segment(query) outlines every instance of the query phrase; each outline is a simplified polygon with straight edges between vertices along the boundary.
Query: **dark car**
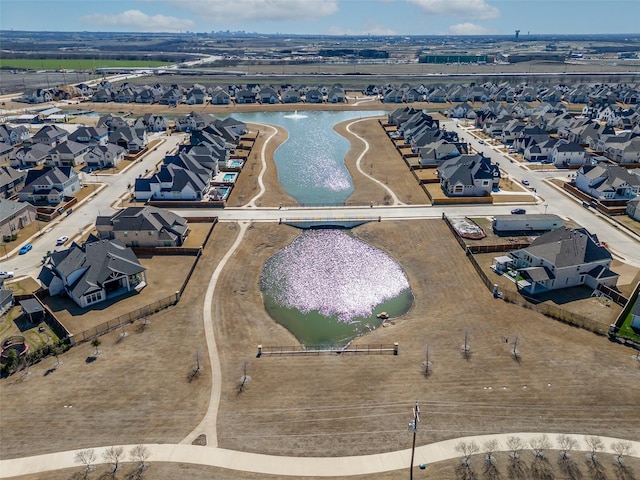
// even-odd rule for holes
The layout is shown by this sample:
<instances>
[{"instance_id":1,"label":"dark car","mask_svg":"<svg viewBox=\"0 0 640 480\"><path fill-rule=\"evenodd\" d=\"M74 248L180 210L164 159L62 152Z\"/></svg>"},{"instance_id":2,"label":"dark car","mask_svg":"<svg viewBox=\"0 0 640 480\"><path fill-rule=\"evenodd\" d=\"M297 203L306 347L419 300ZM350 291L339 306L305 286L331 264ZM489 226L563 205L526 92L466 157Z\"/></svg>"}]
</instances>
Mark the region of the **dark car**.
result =
<instances>
[{"instance_id":1,"label":"dark car","mask_svg":"<svg viewBox=\"0 0 640 480\"><path fill-rule=\"evenodd\" d=\"M522 208L518 208L511 210L511 214L526 214L526 210Z\"/></svg>"}]
</instances>

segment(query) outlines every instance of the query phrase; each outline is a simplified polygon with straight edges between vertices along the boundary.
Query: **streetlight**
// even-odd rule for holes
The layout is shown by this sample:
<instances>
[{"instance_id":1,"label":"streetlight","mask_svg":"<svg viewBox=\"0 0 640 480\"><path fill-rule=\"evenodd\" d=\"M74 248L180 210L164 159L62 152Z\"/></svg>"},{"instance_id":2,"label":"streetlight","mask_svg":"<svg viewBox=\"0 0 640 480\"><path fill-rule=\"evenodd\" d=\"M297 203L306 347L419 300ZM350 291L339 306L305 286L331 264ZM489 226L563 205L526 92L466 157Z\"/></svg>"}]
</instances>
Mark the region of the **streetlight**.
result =
<instances>
[{"instance_id":1,"label":"streetlight","mask_svg":"<svg viewBox=\"0 0 640 480\"><path fill-rule=\"evenodd\" d=\"M409 429L413 431L413 439L411 456L410 467L410 480L414 479L413 478L413 468L415 448L416 439L416 435L418 428L420 410L417 400L413 409L413 416L412 420L408 424Z\"/></svg>"},{"instance_id":2,"label":"streetlight","mask_svg":"<svg viewBox=\"0 0 640 480\"><path fill-rule=\"evenodd\" d=\"M548 204L545 203L544 205L545 211L544 213L546 214L547 212Z\"/></svg>"}]
</instances>

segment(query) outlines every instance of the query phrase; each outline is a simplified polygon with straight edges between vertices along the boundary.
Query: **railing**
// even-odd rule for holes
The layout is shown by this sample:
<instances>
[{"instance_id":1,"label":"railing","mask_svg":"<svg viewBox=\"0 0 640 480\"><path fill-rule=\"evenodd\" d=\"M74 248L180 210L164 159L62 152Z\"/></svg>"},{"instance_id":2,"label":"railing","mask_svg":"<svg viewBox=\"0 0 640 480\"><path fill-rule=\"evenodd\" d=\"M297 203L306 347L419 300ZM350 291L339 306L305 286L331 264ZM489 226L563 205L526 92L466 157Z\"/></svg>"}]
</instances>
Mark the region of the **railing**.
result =
<instances>
[{"instance_id":1,"label":"railing","mask_svg":"<svg viewBox=\"0 0 640 480\"><path fill-rule=\"evenodd\" d=\"M382 354L389 354L398 355L398 343L392 344L376 344L336 346L266 346L258 345L258 350L257 357L268 356L288 356L292 355L313 356L332 354L336 355L345 354L363 354L367 355Z\"/></svg>"}]
</instances>

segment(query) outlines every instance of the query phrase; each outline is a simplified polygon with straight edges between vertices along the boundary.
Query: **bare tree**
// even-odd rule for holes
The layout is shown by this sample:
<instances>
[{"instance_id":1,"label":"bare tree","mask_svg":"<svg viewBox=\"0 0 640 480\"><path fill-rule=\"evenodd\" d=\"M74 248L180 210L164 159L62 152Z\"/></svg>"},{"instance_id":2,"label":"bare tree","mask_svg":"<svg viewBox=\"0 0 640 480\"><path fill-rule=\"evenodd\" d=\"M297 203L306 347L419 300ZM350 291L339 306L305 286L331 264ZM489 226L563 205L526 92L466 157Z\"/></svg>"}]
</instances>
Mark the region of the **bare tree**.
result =
<instances>
[{"instance_id":1,"label":"bare tree","mask_svg":"<svg viewBox=\"0 0 640 480\"><path fill-rule=\"evenodd\" d=\"M557 440L558 446L560 450L560 456L563 461L568 461L570 452L578 448L578 442L574 438L564 434L557 435Z\"/></svg>"},{"instance_id":2,"label":"bare tree","mask_svg":"<svg viewBox=\"0 0 640 480\"><path fill-rule=\"evenodd\" d=\"M585 441L590 452L590 458L593 463L597 463L596 455L604 448L604 443L600 436L586 436Z\"/></svg>"},{"instance_id":3,"label":"bare tree","mask_svg":"<svg viewBox=\"0 0 640 480\"><path fill-rule=\"evenodd\" d=\"M190 382L198 378L201 372L202 368L200 362L200 353L201 352L197 351L194 353L195 365L191 371L189 372L188 377L189 382Z\"/></svg>"},{"instance_id":4,"label":"bare tree","mask_svg":"<svg viewBox=\"0 0 640 480\"><path fill-rule=\"evenodd\" d=\"M242 366L242 373L243 373L240 379L238 386L238 394L242 393L246 384L252 379L247 375L248 367L248 361L244 359Z\"/></svg>"},{"instance_id":5,"label":"bare tree","mask_svg":"<svg viewBox=\"0 0 640 480\"><path fill-rule=\"evenodd\" d=\"M469 332L468 328L465 332L464 339L464 343L461 348L465 359L468 360L470 359L470 352L471 348L469 344Z\"/></svg>"},{"instance_id":6,"label":"bare tree","mask_svg":"<svg viewBox=\"0 0 640 480\"><path fill-rule=\"evenodd\" d=\"M623 465L623 457L629 455L632 450L632 445L630 441L624 440L620 440L612 443L610 448L615 452L618 465Z\"/></svg>"},{"instance_id":7,"label":"bare tree","mask_svg":"<svg viewBox=\"0 0 640 480\"><path fill-rule=\"evenodd\" d=\"M423 362L424 370L424 375L425 377L429 377L431 373L431 366L432 364L430 360L429 353L429 348L427 345L425 352L425 361Z\"/></svg>"},{"instance_id":8,"label":"bare tree","mask_svg":"<svg viewBox=\"0 0 640 480\"><path fill-rule=\"evenodd\" d=\"M121 446L112 446L107 449L103 452L103 456L104 460L112 464L112 471L111 469L112 478L115 478L116 472L118 471L120 462L122 460L124 453L124 448Z\"/></svg>"},{"instance_id":9,"label":"bare tree","mask_svg":"<svg viewBox=\"0 0 640 480\"><path fill-rule=\"evenodd\" d=\"M511 353L512 354L514 359L518 362L520 361L520 353L518 347L519 341L519 337L516 335L513 342L512 346Z\"/></svg>"},{"instance_id":10,"label":"bare tree","mask_svg":"<svg viewBox=\"0 0 640 480\"><path fill-rule=\"evenodd\" d=\"M510 436L507 439L507 446L510 452L510 457L514 460L518 460L520 456L520 452L524 447L524 443L520 437Z\"/></svg>"},{"instance_id":11,"label":"bare tree","mask_svg":"<svg viewBox=\"0 0 640 480\"><path fill-rule=\"evenodd\" d=\"M79 463L85 465L84 476L85 480L87 478L89 473L93 468L93 464L96 460L96 455L94 449L87 449L76 452L74 458L74 462Z\"/></svg>"},{"instance_id":12,"label":"bare tree","mask_svg":"<svg viewBox=\"0 0 640 480\"><path fill-rule=\"evenodd\" d=\"M130 450L130 456L133 461L137 463L137 472L139 476L148 466L147 461L150 455L148 448L143 445L137 445Z\"/></svg>"},{"instance_id":13,"label":"bare tree","mask_svg":"<svg viewBox=\"0 0 640 480\"><path fill-rule=\"evenodd\" d=\"M455 450L463 456L462 462L468 469L471 465L471 456L479 452L479 447L476 442L472 441L468 442L460 441L455 445Z\"/></svg>"},{"instance_id":14,"label":"bare tree","mask_svg":"<svg viewBox=\"0 0 640 480\"><path fill-rule=\"evenodd\" d=\"M489 439L483 443L483 449L485 453L484 460L484 474L485 478L490 479L498 479L500 475L496 465L496 460L494 455L495 451L499 448L499 442L495 439Z\"/></svg>"},{"instance_id":15,"label":"bare tree","mask_svg":"<svg viewBox=\"0 0 640 480\"><path fill-rule=\"evenodd\" d=\"M536 459L541 459L545 458L544 451L551 448L551 443L549 439L545 433L539 437L531 439L529 443L530 446Z\"/></svg>"}]
</instances>

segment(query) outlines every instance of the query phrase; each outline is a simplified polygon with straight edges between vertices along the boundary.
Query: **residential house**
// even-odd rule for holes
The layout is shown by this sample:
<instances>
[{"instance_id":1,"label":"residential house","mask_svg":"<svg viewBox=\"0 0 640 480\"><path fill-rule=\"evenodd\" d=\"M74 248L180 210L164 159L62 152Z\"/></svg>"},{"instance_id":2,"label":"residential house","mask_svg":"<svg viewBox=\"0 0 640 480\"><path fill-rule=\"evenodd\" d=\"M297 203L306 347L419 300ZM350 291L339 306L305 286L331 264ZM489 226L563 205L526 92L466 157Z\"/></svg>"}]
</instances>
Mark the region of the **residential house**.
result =
<instances>
[{"instance_id":1,"label":"residential house","mask_svg":"<svg viewBox=\"0 0 640 480\"><path fill-rule=\"evenodd\" d=\"M30 146L31 145L26 145L19 149L14 151L12 156L9 161L11 167L33 168L45 164L49 157L49 153L51 149L50 145L37 143Z\"/></svg>"},{"instance_id":2,"label":"residential house","mask_svg":"<svg viewBox=\"0 0 640 480\"><path fill-rule=\"evenodd\" d=\"M258 93L258 101L263 104L275 104L280 103L280 98L277 91L273 88L269 86L264 86Z\"/></svg>"},{"instance_id":3,"label":"residential house","mask_svg":"<svg viewBox=\"0 0 640 480\"><path fill-rule=\"evenodd\" d=\"M69 140L54 147L50 150L49 157L46 163L50 166L70 166L74 167L83 163L85 153L90 149L90 145L82 143L74 142Z\"/></svg>"},{"instance_id":4,"label":"residential house","mask_svg":"<svg viewBox=\"0 0 640 480\"><path fill-rule=\"evenodd\" d=\"M128 127L118 127L109 134L108 142L116 144L126 149L129 154L135 154L144 150L148 143L147 133L145 129L139 128Z\"/></svg>"},{"instance_id":5,"label":"residential house","mask_svg":"<svg viewBox=\"0 0 640 480\"><path fill-rule=\"evenodd\" d=\"M324 96L320 89L314 88L311 89L307 90L305 94L305 102L310 103L323 103L324 99Z\"/></svg>"},{"instance_id":6,"label":"residential house","mask_svg":"<svg viewBox=\"0 0 640 480\"><path fill-rule=\"evenodd\" d=\"M425 98L424 94L419 93L415 88L409 88L404 94L403 101L407 103L422 102Z\"/></svg>"},{"instance_id":7,"label":"residential house","mask_svg":"<svg viewBox=\"0 0 640 480\"><path fill-rule=\"evenodd\" d=\"M338 86L333 86L327 94L327 103L344 103L346 100L345 92L343 88Z\"/></svg>"},{"instance_id":8,"label":"residential house","mask_svg":"<svg viewBox=\"0 0 640 480\"><path fill-rule=\"evenodd\" d=\"M200 86L195 86L190 90L189 90L183 103L190 105L201 104L205 104L207 99L206 91L204 87Z\"/></svg>"},{"instance_id":9,"label":"residential house","mask_svg":"<svg viewBox=\"0 0 640 480\"><path fill-rule=\"evenodd\" d=\"M419 157L419 165L437 165L446 160L457 157L466 152L461 149L459 144L453 143L443 140L437 140L418 149Z\"/></svg>"},{"instance_id":10,"label":"residential house","mask_svg":"<svg viewBox=\"0 0 640 480\"><path fill-rule=\"evenodd\" d=\"M115 92L113 97L113 101L117 103L130 103L135 102L136 98L138 94L138 90L130 87L124 87Z\"/></svg>"},{"instance_id":11,"label":"residential house","mask_svg":"<svg viewBox=\"0 0 640 480\"><path fill-rule=\"evenodd\" d=\"M112 102L114 98L114 93L111 89L107 88L98 88L95 92L91 97L91 102L103 103Z\"/></svg>"},{"instance_id":12,"label":"residential house","mask_svg":"<svg viewBox=\"0 0 640 480\"><path fill-rule=\"evenodd\" d=\"M451 118L458 118L475 119L477 115L473 108L467 101L464 102L453 107L448 111L448 116Z\"/></svg>"},{"instance_id":13,"label":"residential house","mask_svg":"<svg viewBox=\"0 0 640 480\"><path fill-rule=\"evenodd\" d=\"M51 94L48 90L38 88L29 92L24 93L21 97L15 99L15 101L24 103L37 104L49 102L53 101L53 98Z\"/></svg>"},{"instance_id":14,"label":"residential house","mask_svg":"<svg viewBox=\"0 0 640 480\"><path fill-rule=\"evenodd\" d=\"M17 170L9 166L4 165L0 167L0 198L9 198L19 191L23 187L27 174L25 171Z\"/></svg>"},{"instance_id":15,"label":"residential house","mask_svg":"<svg viewBox=\"0 0 640 480\"><path fill-rule=\"evenodd\" d=\"M597 199L610 200L615 200L634 199L640 192L640 177L621 166L601 164L602 165L586 165L581 167L576 174L575 185L579 190Z\"/></svg>"},{"instance_id":16,"label":"residential house","mask_svg":"<svg viewBox=\"0 0 640 480\"><path fill-rule=\"evenodd\" d=\"M490 158L484 157L480 154L473 155L462 155L458 157L444 161L437 169L437 174L440 180L441 187L447 196L490 196L492 189L499 187L500 173L499 166L492 164Z\"/></svg>"},{"instance_id":17,"label":"residential house","mask_svg":"<svg viewBox=\"0 0 640 480\"><path fill-rule=\"evenodd\" d=\"M108 130L106 126L98 127L84 126L80 126L68 136L68 140L91 145L103 145L107 143L108 137Z\"/></svg>"},{"instance_id":18,"label":"residential house","mask_svg":"<svg viewBox=\"0 0 640 480\"><path fill-rule=\"evenodd\" d=\"M37 214L36 208L28 202L14 201L2 198L0 198L0 232L3 242L11 241L19 231L36 220Z\"/></svg>"},{"instance_id":19,"label":"residential house","mask_svg":"<svg viewBox=\"0 0 640 480\"><path fill-rule=\"evenodd\" d=\"M226 91L220 87L216 87L211 93L211 97L210 102L213 105L226 105L230 104L231 100L231 95Z\"/></svg>"},{"instance_id":20,"label":"residential house","mask_svg":"<svg viewBox=\"0 0 640 480\"><path fill-rule=\"evenodd\" d=\"M445 90L441 88L437 88L430 92L427 96L427 101L431 103L446 103L447 99L447 95Z\"/></svg>"},{"instance_id":21,"label":"residential house","mask_svg":"<svg viewBox=\"0 0 640 480\"><path fill-rule=\"evenodd\" d=\"M216 121L216 117L210 114L205 114L193 112L183 117L179 117L174 120L175 130L181 132L192 132L203 129L208 125L213 123Z\"/></svg>"},{"instance_id":22,"label":"residential house","mask_svg":"<svg viewBox=\"0 0 640 480\"><path fill-rule=\"evenodd\" d=\"M185 97L181 89L177 88L171 88L165 92L159 100L159 104L164 105L175 106L179 104L184 102Z\"/></svg>"},{"instance_id":23,"label":"residential house","mask_svg":"<svg viewBox=\"0 0 640 480\"><path fill-rule=\"evenodd\" d=\"M9 145L15 145L21 143L29 138L30 134L28 128L22 125L17 126L13 126L6 124L0 124L0 142Z\"/></svg>"},{"instance_id":24,"label":"residential house","mask_svg":"<svg viewBox=\"0 0 640 480\"><path fill-rule=\"evenodd\" d=\"M178 247L182 246L189 232L187 220L170 211L152 206L132 207L120 210L112 216L98 216L96 222L96 228L100 239L117 240L125 246L138 247Z\"/></svg>"},{"instance_id":25,"label":"residential house","mask_svg":"<svg viewBox=\"0 0 640 480\"><path fill-rule=\"evenodd\" d=\"M589 232L585 229L570 229L566 227L561 227L544 234L534 239L528 247L510 252L509 255L522 280L518 280L517 285L521 292L533 295L548 291L584 285L595 289L601 284L611 287L616 287L618 275L609 269L612 261L612 257L608 250L600 244L596 235Z\"/></svg>"},{"instance_id":26,"label":"residential house","mask_svg":"<svg viewBox=\"0 0 640 480\"><path fill-rule=\"evenodd\" d=\"M14 153L14 146L13 148L10 144L0 143L0 164L10 164L10 160L12 157Z\"/></svg>"},{"instance_id":27,"label":"residential house","mask_svg":"<svg viewBox=\"0 0 640 480\"><path fill-rule=\"evenodd\" d=\"M249 104L256 103L256 93L250 90L246 89L241 89L236 91L235 96L235 103L240 104Z\"/></svg>"},{"instance_id":28,"label":"residential house","mask_svg":"<svg viewBox=\"0 0 640 480\"><path fill-rule=\"evenodd\" d=\"M107 143L106 145L98 145L91 147L85 155L84 160L87 166L91 170L117 167L120 162L125 158L126 153L126 149L116 144Z\"/></svg>"},{"instance_id":29,"label":"residential house","mask_svg":"<svg viewBox=\"0 0 640 480\"><path fill-rule=\"evenodd\" d=\"M101 116L99 119L96 126L98 128L102 127L106 127L109 132L116 130L117 128L128 127L129 125L124 118L107 114L109 115Z\"/></svg>"},{"instance_id":30,"label":"residential house","mask_svg":"<svg viewBox=\"0 0 640 480\"><path fill-rule=\"evenodd\" d=\"M640 222L640 198L636 198L631 200L627 204L626 211L627 215L635 220Z\"/></svg>"},{"instance_id":31,"label":"residential house","mask_svg":"<svg viewBox=\"0 0 640 480\"><path fill-rule=\"evenodd\" d=\"M162 115L157 115L148 113L138 118L134 124L134 129L138 130L143 129L149 132L163 132L168 129L169 123L167 119Z\"/></svg>"},{"instance_id":32,"label":"residential house","mask_svg":"<svg viewBox=\"0 0 640 480\"><path fill-rule=\"evenodd\" d=\"M135 197L137 201L156 200L183 201L201 201L208 190L209 186L208 176L199 175L176 165L162 165L158 173L149 178L137 178L135 181Z\"/></svg>"},{"instance_id":33,"label":"residential house","mask_svg":"<svg viewBox=\"0 0 640 480\"><path fill-rule=\"evenodd\" d=\"M56 125L45 125L29 139L29 143L34 144L38 143L44 145L55 146L60 144L67 140L69 132Z\"/></svg>"},{"instance_id":34,"label":"residential house","mask_svg":"<svg viewBox=\"0 0 640 480\"><path fill-rule=\"evenodd\" d=\"M88 241L81 246L75 243L68 249L53 252L48 258L40 273L38 278L44 287L48 289L50 295L66 294L82 309L141 288L146 284L146 269L141 264L131 249L125 246L117 240L101 240L91 237Z\"/></svg>"},{"instance_id":35,"label":"residential house","mask_svg":"<svg viewBox=\"0 0 640 480\"><path fill-rule=\"evenodd\" d=\"M528 161L535 162L547 162L552 155L555 147L558 141L549 137L547 139L538 143L532 143L525 148L523 153L523 157Z\"/></svg>"},{"instance_id":36,"label":"residential house","mask_svg":"<svg viewBox=\"0 0 640 480\"><path fill-rule=\"evenodd\" d=\"M299 92L293 88L289 87L290 88L285 89L282 94L282 99L283 103L298 103L302 101L302 98Z\"/></svg>"},{"instance_id":37,"label":"residential house","mask_svg":"<svg viewBox=\"0 0 640 480\"><path fill-rule=\"evenodd\" d=\"M147 87L143 87L142 89L138 91L135 97L135 102L142 104L153 104L158 102L162 95L158 95L153 89Z\"/></svg>"},{"instance_id":38,"label":"residential house","mask_svg":"<svg viewBox=\"0 0 640 480\"><path fill-rule=\"evenodd\" d=\"M560 167L572 167L584 165L586 163L591 161L584 147L576 143L563 141L562 140L557 142L553 148L550 159L553 164Z\"/></svg>"},{"instance_id":39,"label":"residential house","mask_svg":"<svg viewBox=\"0 0 640 480\"><path fill-rule=\"evenodd\" d=\"M73 168L68 166L62 167L53 166L55 167L46 167L38 170L32 169L28 171L25 181L25 185L18 193L18 197L20 201L25 201L34 204L42 204L57 205L67 196L72 196L78 192L81 187L79 177L77 173Z\"/></svg>"}]
</instances>

